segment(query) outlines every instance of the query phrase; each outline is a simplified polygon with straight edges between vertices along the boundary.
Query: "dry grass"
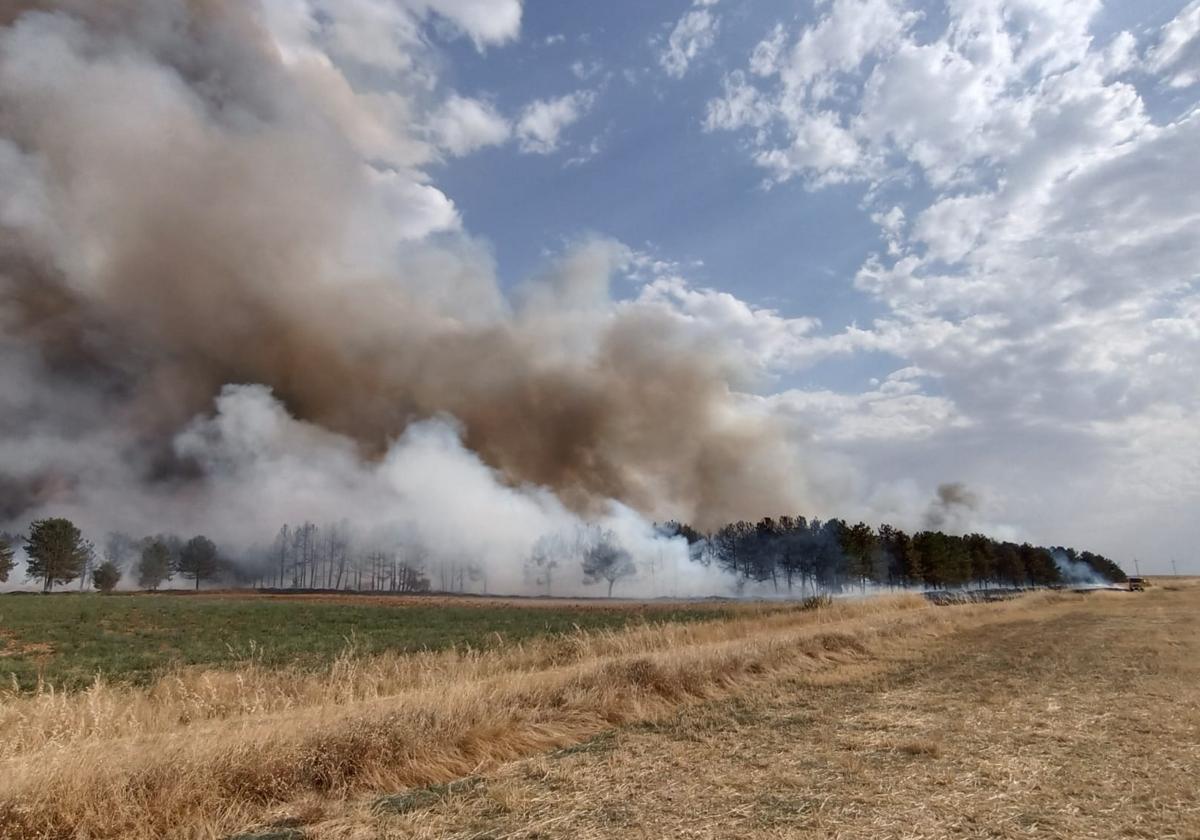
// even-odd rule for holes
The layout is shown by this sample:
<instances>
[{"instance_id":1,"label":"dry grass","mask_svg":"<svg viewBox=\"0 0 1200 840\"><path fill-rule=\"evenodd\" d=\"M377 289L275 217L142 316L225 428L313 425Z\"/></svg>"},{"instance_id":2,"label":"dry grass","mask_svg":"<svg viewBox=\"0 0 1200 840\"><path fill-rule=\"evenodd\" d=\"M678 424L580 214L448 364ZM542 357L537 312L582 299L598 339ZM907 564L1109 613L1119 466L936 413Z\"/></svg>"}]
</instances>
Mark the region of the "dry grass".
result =
<instances>
[{"instance_id":1,"label":"dry grass","mask_svg":"<svg viewBox=\"0 0 1200 840\"><path fill-rule=\"evenodd\" d=\"M365 791L392 791L469 776L521 756L578 743L621 724L659 718L691 700L724 696L750 682L766 684L782 675L827 673L902 655L956 629L1073 609L1077 598L1046 593L1006 604L935 609L913 596L838 603L817 611L753 612L724 621L644 627L540 641L488 652L448 652L412 656L344 657L325 675L256 668L177 674L143 690L98 684L82 694L7 698L0 702L0 837L99 838L221 837L244 827L286 817L312 823Z\"/></svg>"},{"instance_id":2,"label":"dry grass","mask_svg":"<svg viewBox=\"0 0 1200 840\"><path fill-rule=\"evenodd\" d=\"M309 828L304 836L322 840L451 840L517 838L592 840L615 837L738 838L836 838L840 840L984 838L1196 840L1200 831L1200 588L1139 594L1088 596L1062 608L1029 609L945 635L919 649L896 638L883 644L887 657L861 657L838 668L814 670L784 666L749 692L682 708L651 723L614 729L591 748L514 762L476 779L470 789L440 791L419 810L401 813L365 800Z\"/></svg>"}]
</instances>

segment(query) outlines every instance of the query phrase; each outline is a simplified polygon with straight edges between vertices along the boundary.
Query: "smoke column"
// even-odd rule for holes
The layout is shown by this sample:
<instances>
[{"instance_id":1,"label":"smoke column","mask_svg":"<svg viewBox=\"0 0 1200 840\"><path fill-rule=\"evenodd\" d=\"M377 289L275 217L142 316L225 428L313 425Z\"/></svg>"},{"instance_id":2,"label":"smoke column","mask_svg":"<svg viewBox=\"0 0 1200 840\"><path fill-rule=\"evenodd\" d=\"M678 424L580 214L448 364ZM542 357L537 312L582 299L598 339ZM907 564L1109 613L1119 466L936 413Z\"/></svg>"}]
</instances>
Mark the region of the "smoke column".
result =
<instances>
[{"instance_id":1,"label":"smoke column","mask_svg":"<svg viewBox=\"0 0 1200 840\"><path fill-rule=\"evenodd\" d=\"M737 352L693 331L663 304L613 300L608 282L632 257L621 245L603 240L582 241L547 272L510 295L499 289L486 248L458 231L453 204L428 183L420 167L437 158L430 145L420 74L405 61L427 49L417 33L388 52L359 52L349 11L362 5L273 0L0 0L0 522L19 528L38 515L65 514L94 529L203 531L242 545L268 536L283 520L350 518L364 527L422 528L433 544L512 561L543 532L586 518L617 527L629 542L654 540L646 519L682 518L703 527L732 519L804 509L809 496L797 454L778 425L738 392L754 373ZM505 37L469 4L408 0L394 10L415 29L436 12L480 43ZM496 12L520 15L517 0L493 0Z\"/></svg>"}]
</instances>

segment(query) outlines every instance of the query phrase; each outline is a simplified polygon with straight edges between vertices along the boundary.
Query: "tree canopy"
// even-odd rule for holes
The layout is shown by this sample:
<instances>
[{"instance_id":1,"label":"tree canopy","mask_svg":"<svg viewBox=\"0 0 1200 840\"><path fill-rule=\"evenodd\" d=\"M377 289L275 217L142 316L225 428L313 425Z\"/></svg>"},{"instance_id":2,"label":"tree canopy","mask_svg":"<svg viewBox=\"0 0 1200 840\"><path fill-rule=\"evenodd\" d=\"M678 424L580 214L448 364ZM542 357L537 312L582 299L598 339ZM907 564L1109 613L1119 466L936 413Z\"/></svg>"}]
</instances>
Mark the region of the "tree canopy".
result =
<instances>
[{"instance_id":1,"label":"tree canopy","mask_svg":"<svg viewBox=\"0 0 1200 840\"><path fill-rule=\"evenodd\" d=\"M219 569L219 557L216 545L209 538L202 536L196 536L189 540L183 547L180 553L177 566L180 573L184 578L195 581L195 588L199 590L201 582L215 577Z\"/></svg>"},{"instance_id":2,"label":"tree canopy","mask_svg":"<svg viewBox=\"0 0 1200 840\"><path fill-rule=\"evenodd\" d=\"M140 552L137 568L137 583L140 588L151 590L157 590L162 583L172 577L173 571L173 558L171 550L162 538L150 538L145 541Z\"/></svg>"},{"instance_id":3,"label":"tree canopy","mask_svg":"<svg viewBox=\"0 0 1200 840\"><path fill-rule=\"evenodd\" d=\"M55 583L63 584L68 583L82 576L93 554L92 545L84 539L78 527L65 518L51 518L33 522L24 548L28 557L27 575L30 579L43 581L43 591L50 591Z\"/></svg>"},{"instance_id":4,"label":"tree canopy","mask_svg":"<svg viewBox=\"0 0 1200 840\"><path fill-rule=\"evenodd\" d=\"M1094 553L994 540L982 534L953 535L929 529L910 534L888 524L875 529L864 522L851 526L840 520L807 520L803 517L764 518L756 523L741 521L725 525L707 536L684 524L669 522L662 530L708 547L707 556L741 581L770 585L775 591L837 591L849 585L955 587L969 584L1015 586L1061 585L1083 578L1078 572L1063 574L1064 561L1092 572L1096 581L1123 582L1127 576L1114 561Z\"/></svg>"},{"instance_id":5,"label":"tree canopy","mask_svg":"<svg viewBox=\"0 0 1200 840\"><path fill-rule=\"evenodd\" d=\"M0 583L7 582L11 573L15 566L15 550L12 541L8 535L0 534Z\"/></svg>"},{"instance_id":6,"label":"tree canopy","mask_svg":"<svg viewBox=\"0 0 1200 840\"><path fill-rule=\"evenodd\" d=\"M582 564L585 584L593 584L603 580L608 582L608 597L612 596L614 584L622 578L633 576L636 572L636 566L630 553L622 548L611 531L604 531L597 534L593 542L584 549Z\"/></svg>"},{"instance_id":7,"label":"tree canopy","mask_svg":"<svg viewBox=\"0 0 1200 840\"><path fill-rule=\"evenodd\" d=\"M96 568L92 574L92 581L95 588L105 594L111 593L119 583L121 576L121 570L113 560L107 560Z\"/></svg>"}]
</instances>

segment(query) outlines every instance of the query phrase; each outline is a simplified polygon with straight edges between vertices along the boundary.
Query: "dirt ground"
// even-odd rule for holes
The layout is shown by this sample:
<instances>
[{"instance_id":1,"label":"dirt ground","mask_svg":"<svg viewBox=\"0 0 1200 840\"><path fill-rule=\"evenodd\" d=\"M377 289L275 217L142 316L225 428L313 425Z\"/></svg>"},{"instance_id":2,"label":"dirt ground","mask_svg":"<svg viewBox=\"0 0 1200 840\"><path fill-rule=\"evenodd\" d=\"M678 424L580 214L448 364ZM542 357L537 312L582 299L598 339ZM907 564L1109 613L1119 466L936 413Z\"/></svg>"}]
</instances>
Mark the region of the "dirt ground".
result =
<instances>
[{"instance_id":1,"label":"dirt ground","mask_svg":"<svg viewBox=\"0 0 1200 840\"><path fill-rule=\"evenodd\" d=\"M1080 608L956 633L896 661L863 661L826 674L786 674L742 697L685 708L668 720L616 730L577 747L504 766L469 782L364 804L304 835L334 838L507 838L588 840L592 838L904 838L1155 838L1200 838L1200 586L1089 596Z\"/></svg>"}]
</instances>

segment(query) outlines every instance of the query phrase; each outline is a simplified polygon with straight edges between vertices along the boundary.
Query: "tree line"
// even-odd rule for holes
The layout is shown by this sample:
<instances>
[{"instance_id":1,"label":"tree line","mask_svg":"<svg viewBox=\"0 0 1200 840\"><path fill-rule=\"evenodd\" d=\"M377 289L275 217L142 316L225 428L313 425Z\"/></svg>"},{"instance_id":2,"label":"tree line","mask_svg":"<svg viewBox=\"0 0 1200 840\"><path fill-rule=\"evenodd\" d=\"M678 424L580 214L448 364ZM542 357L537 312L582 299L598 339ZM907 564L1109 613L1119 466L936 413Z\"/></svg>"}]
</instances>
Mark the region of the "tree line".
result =
<instances>
[{"instance_id":1,"label":"tree line","mask_svg":"<svg viewBox=\"0 0 1200 840\"><path fill-rule=\"evenodd\" d=\"M862 522L852 525L840 519L821 520L788 516L730 523L711 533L702 533L684 523L670 522L661 527L666 534L685 537L697 562L714 563L736 577L742 587L752 582L782 593L837 591L853 586L951 588L975 584L982 586L1052 586L1072 582L1070 569L1080 566L1093 572L1096 578L1111 582L1126 581L1126 575L1116 563L1102 555L1061 546L1043 547L993 539L981 534L953 535L930 529L911 534L886 524L876 528Z\"/></svg>"},{"instance_id":2,"label":"tree line","mask_svg":"<svg viewBox=\"0 0 1200 840\"><path fill-rule=\"evenodd\" d=\"M1061 546L1044 547L993 539L981 534L954 535L931 529L910 533L892 526L785 516L730 523L708 534L674 520L658 527L662 536L686 539L690 561L717 567L730 575L739 591L754 587L780 593L805 595L857 587L924 588L1055 586L1091 578L1118 583L1128 578L1116 563L1102 555ZM100 553L67 518L34 521L27 536L0 534L0 583L5 582L15 567L14 547L24 542L28 579L41 581L44 591L79 580L81 590L89 582L102 593L114 590L129 566L139 589L155 590L177 576L199 588L203 582L220 580L263 588L348 590L402 593L488 591L487 567L473 558L433 554L419 539L391 540L389 548L353 540L348 523L282 525L270 547L246 553L234 565L208 537L161 534L137 539L122 533L108 533ZM654 560L643 558L641 569L613 532L588 524L570 534L556 533L540 536L523 562L526 583L549 596L560 579L605 587L610 597L618 583L646 571L654 575Z\"/></svg>"},{"instance_id":3,"label":"tree line","mask_svg":"<svg viewBox=\"0 0 1200 840\"><path fill-rule=\"evenodd\" d=\"M426 569L429 552L421 542L414 539L395 541L390 548L355 543L347 522L330 523L322 527L312 522L306 521L296 525L285 524L280 528L270 550L254 564L252 576L258 586L282 589L322 589L409 593L429 591L433 586ZM470 565L465 563L442 570L441 589L450 592L457 582L461 590ZM470 566L470 580L477 580L481 574L479 566Z\"/></svg>"},{"instance_id":4,"label":"tree line","mask_svg":"<svg viewBox=\"0 0 1200 840\"><path fill-rule=\"evenodd\" d=\"M203 582L234 574L236 567L221 555L213 541L201 534L186 540L173 535L150 536L139 539L117 532L108 534L99 558L94 544L86 539L75 524L64 518L49 518L32 522L28 535L0 534L0 583L6 582L15 567L15 546L22 544L26 557L26 578L40 582L44 592L50 592L55 585L70 584L78 580L82 590L88 582L105 594L114 590L122 578L127 562L132 561L137 584L142 589L155 590L177 575L194 583L197 590Z\"/></svg>"}]
</instances>

